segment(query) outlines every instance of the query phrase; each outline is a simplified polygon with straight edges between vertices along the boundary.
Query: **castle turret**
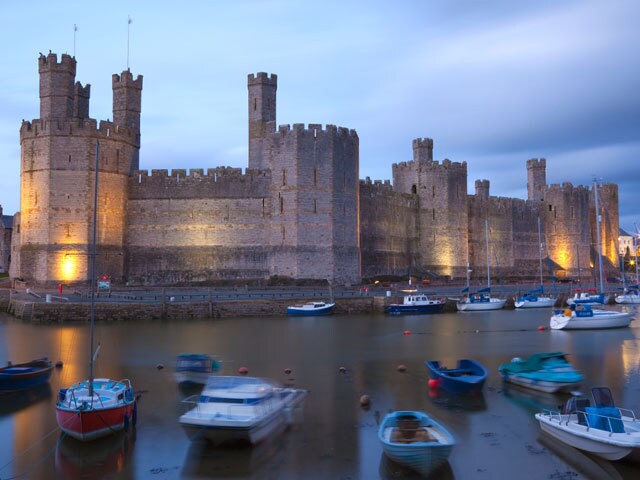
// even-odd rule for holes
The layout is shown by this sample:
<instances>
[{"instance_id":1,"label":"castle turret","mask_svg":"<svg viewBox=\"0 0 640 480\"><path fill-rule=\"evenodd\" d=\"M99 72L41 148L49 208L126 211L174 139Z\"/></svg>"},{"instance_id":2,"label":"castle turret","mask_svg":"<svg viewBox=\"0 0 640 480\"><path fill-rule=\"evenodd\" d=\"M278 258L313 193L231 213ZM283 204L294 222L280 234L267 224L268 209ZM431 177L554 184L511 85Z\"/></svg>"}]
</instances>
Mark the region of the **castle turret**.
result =
<instances>
[{"instance_id":1,"label":"castle turret","mask_svg":"<svg viewBox=\"0 0 640 480\"><path fill-rule=\"evenodd\" d=\"M76 82L74 87L73 106L73 117L77 118L88 119L89 117L89 108L90 90L90 86L88 83L84 88L80 82Z\"/></svg>"},{"instance_id":2,"label":"castle turret","mask_svg":"<svg viewBox=\"0 0 640 480\"><path fill-rule=\"evenodd\" d=\"M428 162L433 161L433 140L429 138L418 138L413 140L413 160L416 162Z\"/></svg>"},{"instance_id":3,"label":"castle turret","mask_svg":"<svg viewBox=\"0 0 640 480\"><path fill-rule=\"evenodd\" d=\"M74 83L76 71L76 59L66 54L62 54L60 63L58 63L56 54L50 53L46 56L41 54L39 58L39 70L40 117L42 120L55 119L65 119L71 117L73 113L74 87Z\"/></svg>"},{"instance_id":4,"label":"castle turret","mask_svg":"<svg viewBox=\"0 0 640 480\"><path fill-rule=\"evenodd\" d=\"M115 125L124 126L136 131L140 131L141 96L142 86L142 76L140 75L134 80L130 71L126 70L120 75L114 74L112 78L113 102L113 120Z\"/></svg>"},{"instance_id":5,"label":"castle turret","mask_svg":"<svg viewBox=\"0 0 640 480\"><path fill-rule=\"evenodd\" d=\"M543 201L546 188L546 159L543 158L539 159L529 159L527 162L527 175L528 181L527 185L528 193L528 199L534 201Z\"/></svg>"},{"instance_id":6,"label":"castle turret","mask_svg":"<svg viewBox=\"0 0 640 480\"><path fill-rule=\"evenodd\" d=\"M276 131L276 105L277 75L273 74L269 75L263 72L260 72L255 75L249 74L248 79L249 141L249 167L256 169L264 169L269 168L265 144L265 140L268 135Z\"/></svg>"},{"instance_id":7,"label":"castle turret","mask_svg":"<svg viewBox=\"0 0 640 480\"><path fill-rule=\"evenodd\" d=\"M483 180L476 180L475 184L476 198L484 200L488 200L490 195L490 181L485 179Z\"/></svg>"}]
</instances>

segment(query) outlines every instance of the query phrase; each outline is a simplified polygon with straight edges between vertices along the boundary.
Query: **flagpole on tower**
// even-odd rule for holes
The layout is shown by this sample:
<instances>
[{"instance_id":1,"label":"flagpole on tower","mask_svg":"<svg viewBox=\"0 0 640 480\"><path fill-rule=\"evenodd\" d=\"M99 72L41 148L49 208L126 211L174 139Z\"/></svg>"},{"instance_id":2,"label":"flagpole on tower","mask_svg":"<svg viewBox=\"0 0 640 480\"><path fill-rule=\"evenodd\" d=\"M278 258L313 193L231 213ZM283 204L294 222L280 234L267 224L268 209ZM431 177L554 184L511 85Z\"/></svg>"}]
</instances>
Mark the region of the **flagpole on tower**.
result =
<instances>
[{"instance_id":1,"label":"flagpole on tower","mask_svg":"<svg viewBox=\"0 0 640 480\"><path fill-rule=\"evenodd\" d=\"M74 24L74 28L73 43L73 56L75 59L76 49L76 33L78 29L76 24Z\"/></svg>"},{"instance_id":2,"label":"flagpole on tower","mask_svg":"<svg viewBox=\"0 0 640 480\"><path fill-rule=\"evenodd\" d=\"M132 20L130 16L128 16L127 36L127 70L129 70L129 53L130 35L130 26L132 22Z\"/></svg>"}]
</instances>

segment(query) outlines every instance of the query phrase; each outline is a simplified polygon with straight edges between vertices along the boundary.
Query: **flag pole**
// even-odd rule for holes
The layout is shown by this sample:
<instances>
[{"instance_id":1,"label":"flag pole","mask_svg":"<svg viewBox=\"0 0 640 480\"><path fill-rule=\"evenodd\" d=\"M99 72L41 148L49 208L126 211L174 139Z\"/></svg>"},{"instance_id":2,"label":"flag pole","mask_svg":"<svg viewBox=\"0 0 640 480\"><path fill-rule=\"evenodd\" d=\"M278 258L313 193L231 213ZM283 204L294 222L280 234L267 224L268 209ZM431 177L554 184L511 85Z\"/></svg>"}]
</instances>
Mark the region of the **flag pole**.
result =
<instances>
[{"instance_id":1,"label":"flag pole","mask_svg":"<svg viewBox=\"0 0 640 480\"><path fill-rule=\"evenodd\" d=\"M73 44L73 56L75 59L76 49L76 33L78 29L76 24L74 24Z\"/></svg>"},{"instance_id":2,"label":"flag pole","mask_svg":"<svg viewBox=\"0 0 640 480\"><path fill-rule=\"evenodd\" d=\"M132 22L132 20L130 16L128 16L127 36L127 60L126 64L127 66L127 70L129 70L129 55L130 35L130 26Z\"/></svg>"}]
</instances>

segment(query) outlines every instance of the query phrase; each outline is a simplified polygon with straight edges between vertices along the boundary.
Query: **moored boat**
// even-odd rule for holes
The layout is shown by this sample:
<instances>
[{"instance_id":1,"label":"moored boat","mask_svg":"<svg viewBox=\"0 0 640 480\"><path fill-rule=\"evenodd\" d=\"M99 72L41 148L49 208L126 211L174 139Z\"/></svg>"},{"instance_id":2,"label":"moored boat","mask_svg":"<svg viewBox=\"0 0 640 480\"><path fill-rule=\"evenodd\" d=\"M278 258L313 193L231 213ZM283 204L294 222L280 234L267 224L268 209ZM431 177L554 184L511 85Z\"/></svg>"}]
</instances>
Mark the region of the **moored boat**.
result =
<instances>
[{"instance_id":1,"label":"moored boat","mask_svg":"<svg viewBox=\"0 0 640 480\"><path fill-rule=\"evenodd\" d=\"M179 422L190 439L205 439L213 443L247 443L252 445L261 442L271 435L283 430L291 423L293 408L299 405L306 395L306 390L282 387L267 380L255 377L225 376L211 376L200 395L194 395L182 401L193 408L180 416Z\"/></svg>"},{"instance_id":2,"label":"moored boat","mask_svg":"<svg viewBox=\"0 0 640 480\"><path fill-rule=\"evenodd\" d=\"M541 294L537 291L531 291L524 295L516 297L514 304L515 308L545 308L553 307L557 301L557 297L553 296L546 296Z\"/></svg>"},{"instance_id":3,"label":"moored boat","mask_svg":"<svg viewBox=\"0 0 640 480\"><path fill-rule=\"evenodd\" d=\"M424 294L412 294L403 296L403 304L391 304L387 306L386 311L390 314L424 314L441 312L447 300L439 299L432 299Z\"/></svg>"},{"instance_id":4,"label":"moored boat","mask_svg":"<svg viewBox=\"0 0 640 480\"><path fill-rule=\"evenodd\" d=\"M66 389L61 389L56 407L56 418L59 428L68 435L81 441L91 441L124 429L136 423L137 411L136 402L129 379L116 381L105 378L95 378L89 384L89 380L83 380Z\"/></svg>"},{"instance_id":5,"label":"moored boat","mask_svg":"<svg viewBox=\"0 0 640 480\"><path fill-rule=\"evenodd\" d=\"M386 456L395 462L399 464L412 469L425 476L429 475L447 462L455 443L454 437L446 428L424 412L416 411L395 411L386 415L382 421L378 430L378 438Z\"/></svg>"},{"instance_id":6,"label":"moored boat","mask_svg":"<svg viewBox=\"0 0 640 480\"><path fill-rule=\"evenodd\" d=\"M592 394L595 405L591 406L589 398L570 398L561 411L544 410L534 416L539 422L542 430L557 439L569 445L608 460L619 460L632 454L637 455L640 450L640 420L633 411L615 406L610 390L606 387L597 387L592 389Z\"/></svg>"},{"instance_id":7,"label":"moored boat","mask_svg":"<svg viewBox=\"0 0 640 480\"><path fill-rule=\"evenodd\" d=\"M587 305L579 305L562 310L555 310L550 319L550 328L556 330L585 329L594 329L617 328L628 327L632 319L633 314L630 312L620 312L609 310L604 310L594 309Z\"/></svg>"},{"instance_id":8,"label":"moored boat","mask_svg":"<svg viewBox=\"0 0 640 480\"><path fill-rule=\"evenodd\" d=\"M432 380L436 381L438 386L450 392L457 393L464 393L481 391L488 375L488 371L483 365L476 361L471 359L460 359L457 364L457 368L451 369L447 368L438 361L428 361L424 363L429 371L429 375Z\"/></svg>"},{"instance_id":9,"label":"moored boat","mask_svg":"<svg viewBox=\"0 0 640 480\"><path fill-rule=\"evenodd\" d=\"M220 363L211 356L207 354L189 353L182 353L177 356L175 377L177 382L181 385L185 386L194 385L202 385L206 383L210 375L220 370Z\"/></svg>"},{"instance_id":10,"label":"moored boat","mask_svg":"<svg viewBox=\"0 0 640 480\"><path fill-rule=\"evenodd\" d=\"M487 292L477 292L479 293L472 294L456 302L457 310L462 312L496 310L503 308L506 302L506 299L491 297Z\"/></svg>"},{"instance_id":11,"label":"moored boat","mask_svg":"<svg viewBox=\"0 0 640 480\"><path fill-rule=\"evenodd\" d=\"M328 303L320 301L315 301L313 302L309 302L302 304L298 304L287 307L287 311L288 315L305 316L328 315L332 313L336 303Z\"/></svg>"},{"instance_id":12,"label":"moored boat","mask_svg":"<svg viewBox=\"0 0 640 480\"><path fill-rule=\"evenodd\" d=\"M8 364L6 367L0 368L0 394L6 394L38 386L47 382L51 375L53 367L51 362L45 357L18 364Z\"/></svg>"},{"instance_id":13,"label":"moored boat","mask_svg":"<svg viewBox=\"0 0 640 480\"><path fill-rule=\"evenodd\" d=\"M609 295L605 295L604 293L599 293L594 289L590 289L586 291L576 291L572 297L568 298L566 302L568 306L577 305L586 305L591 306L606 305L609 301Z\"/></svg>"},{"instance_id":14,"label":"moored boat","mask_svg":"<svg viewBox=\"0 0 640 480\"><path fill-rule=\"evenodd\" d=\"M567 359L565 354L561 352L553 352L549 353L536 353L525 360L517 358L508 363L499 366L499 371L503 376L504 381L543 392L550 393L573 390L578 387L585 377L575 369Z\"/></svg>"},{"instance_id":15,"label":"moored boat","mask_svg":"<svg viewBox=\"0 0 640 480\"><path fill-rule=\"evenodd\" d=\"M640 295L638 289L638 285L634 285L626 288L623 293L615 297L615 302L619 304L640 304Z\"/></svg>"}]
</instances>

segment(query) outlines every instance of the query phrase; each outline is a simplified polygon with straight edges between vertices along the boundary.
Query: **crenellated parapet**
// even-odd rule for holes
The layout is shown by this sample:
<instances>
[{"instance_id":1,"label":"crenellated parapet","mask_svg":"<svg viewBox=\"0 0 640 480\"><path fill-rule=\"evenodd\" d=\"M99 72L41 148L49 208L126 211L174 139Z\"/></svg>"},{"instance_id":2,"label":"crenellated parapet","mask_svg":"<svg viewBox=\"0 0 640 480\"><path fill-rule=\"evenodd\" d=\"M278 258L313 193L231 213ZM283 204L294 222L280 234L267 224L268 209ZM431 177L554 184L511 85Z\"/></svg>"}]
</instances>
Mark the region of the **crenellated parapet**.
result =
<instances>
[{"instance_id":1,"label":"crenellated parapet","mask_svg":"<svg viewBox=\"0 0 640 480\"><path fill-rule=\"evenodd\" d=\"M64 120L60 119L35 119L31 121L23 121L20 130L20 137L21 141L30 140L40 137L47 136L82 137L98 139L122 141L132 145L138 145L139 141L139 132L113 122L103 120L99 122L94 119L73 118Z\"/></svg>"},{"instance_id":2,"label":"crenellated parapet","mask_svg":"<svg viewBox=\"0 0 640 480\"><path fill-rule=\"evenodd\" d=\"M259 72L256 74L249 74L247 79L248 83L248 86L261 85L267 85L275 87L277 86L277 74L269 74L265 72Z\"/></svg>"},{"instance_id":3,"label":"crenellated parapet","mask_svg":"<svg viewBox=\"0 0 640 480\"><path fill-rule=\"evenodd\" d=\"M208 169L204 174L204 169L174 169L170 171L168 169L136 170L129 180L129 196L130 200L149 199L173 199L232 198L263 198L268 196L271 179L270 171L247 169L243 175L241 168L219 167Z\"/></svg>"},{"instance_id":4,"label":"crenellated parapet","mask_svg":"<svg viewBox=\"0 0 640 480\"><path fill-rule=\"evenodd\" d=\"M330 124L325 125L324 128L322 124L308 124L308 128L304 123L279 125L277 133L281 137L293 135L296 136L310 136L314 137L323 136L331 136L343 138L358 138L356 130L337 126Z\"/></svg>"}]
</instances>

